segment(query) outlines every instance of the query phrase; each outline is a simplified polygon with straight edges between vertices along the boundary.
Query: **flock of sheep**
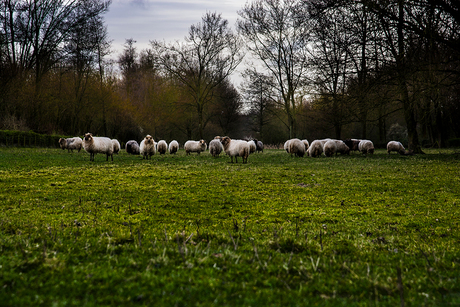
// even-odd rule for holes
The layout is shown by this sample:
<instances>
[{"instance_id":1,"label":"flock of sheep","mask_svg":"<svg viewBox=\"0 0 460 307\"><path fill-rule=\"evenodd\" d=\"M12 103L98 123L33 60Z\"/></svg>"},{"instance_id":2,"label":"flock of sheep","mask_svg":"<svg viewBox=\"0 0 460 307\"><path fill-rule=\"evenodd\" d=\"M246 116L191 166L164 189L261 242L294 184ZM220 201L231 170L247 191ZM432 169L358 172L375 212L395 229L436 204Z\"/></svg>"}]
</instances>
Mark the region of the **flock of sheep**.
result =
<instances>
[{"instance_id":1,"label":"flock of sheep","mask_svg":"<svg viewBox=\"0 0 460 307\"><path fill-rule=\"evenodd\" d=\"M306 140L302 140L295 138L285 142L284 147L287 153L300 157L302 157L306 154L311 157L317 157L323 154L328 157L338 154L348 154L352 151L359 151L365 154L374 154L374 146L372 141L355 139L341 140L330 139L314 140L311 144ZM95 137L90 133L86 133L83 139L76 137L63 139L59 139L60 148L70 151L83 149L90 154L90 161L94 161L94 156L98 153L105 154L107 162L110 156L113 162L113 154L117 154L120 150L120 144L118 140L105 137ZM234 156L237 164L237 157L241 157L246 164L251 153L263 151L264 146L262 142L255 140L248 141L232 139L227 136L223 137L217 136L209 142L209 152L214 157L218 156L224 151L231 159L232 164ZM165 154L169 151L170 154L175 154L179 149L179 144L175 139L168 144L165 140L160 140L157 144L151 135L147 135L139 144L136 140L131 140L126 143L125 149L127 153L135 155L140 155L145 159L149 159L156 153ZM199 154L207 150L207 145L204 140L196 141L189 140L183 145L187 156L193 153ZM408 154L402 144L396 141L390 141L387 145L387 151L389 155L393 150L403 155Z\"/></svg>"}]
</instances>

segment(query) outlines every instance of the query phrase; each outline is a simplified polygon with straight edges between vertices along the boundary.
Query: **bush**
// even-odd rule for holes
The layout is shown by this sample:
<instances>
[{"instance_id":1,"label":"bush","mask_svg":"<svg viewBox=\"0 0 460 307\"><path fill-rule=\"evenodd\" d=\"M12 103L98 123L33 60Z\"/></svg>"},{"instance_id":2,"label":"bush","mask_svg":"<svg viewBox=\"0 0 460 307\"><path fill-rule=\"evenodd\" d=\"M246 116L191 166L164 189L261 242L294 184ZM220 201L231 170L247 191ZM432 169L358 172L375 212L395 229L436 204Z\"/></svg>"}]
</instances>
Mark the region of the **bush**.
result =
<instances>
[{"instance_id":1,"label":"bush","mask_svg":"<svg viewBox=\"0 0 460 307\"><path fill-rule=\"evenodd\" d=\"M25 132L21 131L0 130L0 145L8 147L13 147L11 146L20 147L59 147L58 141L60 140L58 139L65 136L39 134L32 131Z\"/></svg>"},{"instance_id":2,"label":"bush","mask_svg":"<svg viewBox=\"0 0 460 307\"><path fill-rule=\"evenodd\" d=\"M455 138L451 139L448 139L446 143L447 147L460 147L460 138Z\"/></svg>"}]
</instances>

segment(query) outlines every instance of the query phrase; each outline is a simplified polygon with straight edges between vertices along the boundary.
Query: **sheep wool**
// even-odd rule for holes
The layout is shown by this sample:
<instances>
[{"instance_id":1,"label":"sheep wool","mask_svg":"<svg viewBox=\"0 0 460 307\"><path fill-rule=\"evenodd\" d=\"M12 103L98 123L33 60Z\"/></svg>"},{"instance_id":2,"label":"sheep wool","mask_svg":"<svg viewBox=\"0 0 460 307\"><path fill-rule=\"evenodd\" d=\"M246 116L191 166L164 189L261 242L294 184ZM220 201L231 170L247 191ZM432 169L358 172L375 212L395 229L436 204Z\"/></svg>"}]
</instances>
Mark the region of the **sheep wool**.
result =
<instances>
[{"instance_id":1,"label":"sheep wool","mask_svg":"<svg viewBox=\"0 0 460 307\"><path fill-rule=\"evenodd\" d=\"M401 142L395 141L391 141L387 143L387 151L389 155L391 151L394 151L402 155L405 155L406 153L406 151L404 147Z\"/></svg>"},{"instance_id":2,"label":"sheep wool","mask_svg":"<svg viewBox=\"0 0 460 307\"><path fill-rule=\"evenodd\" d=\"M113 162L113 144L111 139L106 137L93 137L91 133L86 133L82 142L84 150L90 154L90 161L94 161L95 154L99 153L106 154L106 160L107 162L110 155Z\"/></svg>"},{"instance_id":3,"label":"sheep wool","mask_svg":"<svg viewBox=\"0 0 460 307\"><path fill-rule=\"evenodd\" d=\"M256 148L256 144L253 140L249 140L251 141L248 141L248 143L250 150L250 154L254 153L255 151L256 153L257 146Z\"/></svg>"},{"instance_id":4,"label":"sheep wool","mask_svg":"<svg viewBox=\"0 0 460 307\"><path fill-rule=\"evenodd\" d=\"M169 152L170 154L174 154L177 153L177 152L179 148L179 144L176 140L172 140L174 141L171 141L168 147L169 148Z\"/></svg>"},{"instance_id":5,"label":"sheep wool","mask_svg":"<svg viewBox=\"0 0 460 307\"><path fill-rule=\"evenodd\" d=\"M210 154L214 157L218 157L223 150L223 146L220 140L220 136L218 139L216 138L212 140L211 141L209 144L209 150Z\"/></svg>"},{"instance_id":6,"label":"sheep wool","mask_svg":"<svg viewBox=\"0 0 460 307\"><path fill-rule=\"evenodd\" d=\"M148 135L141 141L140 148L140 153L143 157L143 159L151 159L151 156L155 154L155 143L152 137L153 136Z\"/></svg>"},{"instance_id":7,"label":"sheep wool","mask_svg":"<svg viewBox=\"0 0 460 307\"><path fill-rule=\"evenodd\" d=\"M289 152L291 155L292 157L293 153L296 157L303 157L305 154L305 146L303 142L299 139L291 139L288 144Z\"/></svg>"},{"instance_id":8,"label":"sheep wool","mask_svg":"<svg viewBox=\"0 0 460 307\"><path fill-rule=\"evenodd\" d=\"M197 141L189 140L184 144L184 148L186 152L186 155L190 155L190 153L195 152L196 152L198 156L199 154L207 149L207 145L205 141L203 140Z\"/></svg>"},{"instance_id":9,"label":"sheep wool","mask_svg":"<svg viewBox=\"0 0 460 307\"><path fill-rule=\"evenodd\" d=\"M168 146L165 140L160 140L157 145L157 150L160 155L165 154L166 154L168 147Z\"/></svg>"},{"instance_id":10,"label":"sheep wool","mask_svg":"<svg viewBox=\"0 0 460 307\"><path fill-rule=\"evenodd\" d=\"M373 141L367 140L361 140L359 143L358 147L360 152L363 154L373 154L374 152L374 146L372 142Z\"/></svg>"},{"instance_id":11,"label":"sheep wool","mask_svg":"<svg viewBox=\"0 0 460 307\"><path fill-rule=\"evenodd\" d=\"M254 140L254 141L256 145L256 149L258 153L261 152L263 152L264 146L264 144L262 142L255 139Z\"/></svg>"},{"instance_id":12,"label":"sheep wool","mask_svg":"<svg viewBox=\"0 0 460 307\"><path fill-rule=\"evenodd\" d=\"M323 152L323 146L321 141L319 140L314 140L310 145L310 146L308 150L308 155L311 157L319 157Z\"/></svg>"},{"instance_id":13,"label":"sheep wool","mask_svg":"<svg viewBox=\"0 0 460 307\"><path fill-rule=\"evenodd\" d=\"M116 139L112 139L113 147L113 152L114 154L118 154L120 150L121 147L119 141Z\"/></svg>"},{"instance_id":14,"label":"sheep wool","mask_svg":"<svg viewBox=\"0 0 460 307\"><path fill-rule=\"evenodd\" d=\"M233 163L233 157L235 157L235 161L237 164L237 157L242 157L243 161L243 163L247 163L250 149L249 150L249 145L247 141L241 140L232 140L231 138L227 137L223 137L221 140L224 150L225 151L227 155L231 157L231 163Z\"/></svg>"},{"instance_id":15,"label":"sheep wool","mask_svg":"<svg viewBox=\"0 0 460 307\"><path fill-rule=\"evenodd\" d=\"M309 143L307 139L303 139L302 142L303 142L305 146L305 150L307 151L309 147Z\"/></svg>"},{"instance_id":16,"label":"sheep wool","mask_svg":"<svg viewBox=\"0 0 460 307\"><path fill-rule=\"evenodd\" d=\"M350 148L343 142L345 141L339 140L334 140L336 144L337 148L336 150L336 154L338 153L343 154L347 154L348 156L350 152Z\"/></svg>"},{"instance_id":17,"label":"sheep wool","mask_svg":"<svg viewBox=\"0 0 460 307\"><path fill-rule=\"evenodd\" d=\"M137 155L141 154L140 153L140 150L138 142L134 140L130 140L126 143L125 148L126 152L130 154Z\"/></svg>"},{"instance_id":18,"label":"sheep wool","mask_svg":"<svg viewBox=\"0 0 460 307\"><path fill-rule=\"evenodd\" d=\"M60 146L63 150L67 148L68 152L73 152L74 149L76 149L79 153L82 147L82 139L79 137L72 137L74 138L69 138L63 139L65 138L60 138L59 141Z\"/></svg>"}]
</instances>

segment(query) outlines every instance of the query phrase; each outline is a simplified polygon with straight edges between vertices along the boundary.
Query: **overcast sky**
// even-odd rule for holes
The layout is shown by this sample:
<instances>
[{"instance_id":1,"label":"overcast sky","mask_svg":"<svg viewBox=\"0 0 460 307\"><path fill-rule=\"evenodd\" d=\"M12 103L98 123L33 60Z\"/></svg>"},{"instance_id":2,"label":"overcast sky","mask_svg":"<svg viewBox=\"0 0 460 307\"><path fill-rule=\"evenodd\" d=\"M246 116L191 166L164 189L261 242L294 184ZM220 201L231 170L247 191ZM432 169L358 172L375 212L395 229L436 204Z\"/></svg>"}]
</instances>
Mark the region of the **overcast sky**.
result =
<instances>
[{"instance_id":1,"label":"overcast sky","mask_svg":"<svg viewBox=\"0 0 460 307\"><path fill-rule=\"evenodd\" d=\"M238 17L237 12L243 7L247 0L175 0L171 1L147 0L114 0L109 8L109 12L105 16L106 24L108 28L109 37L113 40L112 44L112 48L115 52L112 56L117 57L123 47L126 39L132 38L136 41L135 45L139 51L148 47L150 40L159 40L167 42L173 42L177 40L183 41L185 36L187 36L189 27L193 24L201 22L201 18L207 11L221 13L223 18L228 20L231 28L235 31L235 23Z\"/></svg>"}]
</instances>

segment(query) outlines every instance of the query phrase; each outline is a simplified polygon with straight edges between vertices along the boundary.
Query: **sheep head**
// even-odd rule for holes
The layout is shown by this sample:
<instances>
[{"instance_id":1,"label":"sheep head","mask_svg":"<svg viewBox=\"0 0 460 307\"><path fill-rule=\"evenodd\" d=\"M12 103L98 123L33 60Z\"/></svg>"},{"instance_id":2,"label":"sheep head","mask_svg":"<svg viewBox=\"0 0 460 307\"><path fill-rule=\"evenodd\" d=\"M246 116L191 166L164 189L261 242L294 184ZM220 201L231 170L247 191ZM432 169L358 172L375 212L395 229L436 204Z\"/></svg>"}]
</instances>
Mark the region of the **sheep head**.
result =
<instances>
[{"instance_id":1,"label":"sheep head","mask_svg":"<svg viewBox=\"0 0 460 307\"><path fill-rule=\"evenodd\" d=\"M231 141L231 139L230 138L226 136L226 137L221 138L221 142L225 149L226 148L227 148Z\"/></svg>"},{"instance_id":2,"label":"sheep head","mask_svg":"<svg viewBox=\"0 0 460 307\"><path fill-rule=\"evenodd\" d=\"M151 135L147 135L145 138L145 143L148 144L153 144L153 139Z\"/></svg>"},{"instance_id":3,"label":"sheep head","mask_svg":"<svg viewBox=\"0 0 460 307\"><path fill-rule=\"evenodd\" d=\"M91 142L93 138L91 133L86 133L84 137L84 140L87 142Z\"/></svg>"},{"instance_id":4,"label":"sheep head","mask_svg":"<svg viewBox=\"0 0 460 307\"><path fill-rule=\"evenodd\" d=\"M65 148L67 143L65 139L61 138L60 138L58 142L59 142L60 146L64 151Z\"/></svg>"}]
</instances>

